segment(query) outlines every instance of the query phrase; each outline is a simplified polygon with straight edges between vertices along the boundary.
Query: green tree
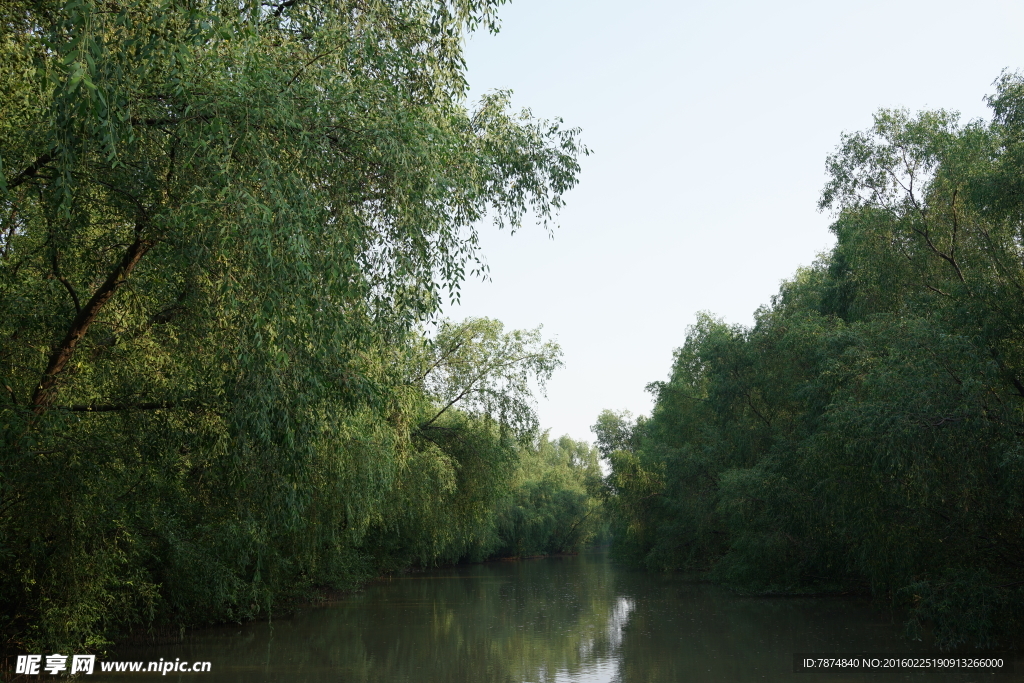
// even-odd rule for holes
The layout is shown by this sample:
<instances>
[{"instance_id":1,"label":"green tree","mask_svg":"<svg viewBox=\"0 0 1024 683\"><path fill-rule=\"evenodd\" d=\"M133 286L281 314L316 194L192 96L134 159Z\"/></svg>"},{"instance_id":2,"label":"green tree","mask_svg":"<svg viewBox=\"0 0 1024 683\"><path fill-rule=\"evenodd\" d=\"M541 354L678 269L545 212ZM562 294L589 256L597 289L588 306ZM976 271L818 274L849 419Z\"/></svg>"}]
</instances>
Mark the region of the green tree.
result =
<instances>
[{"instance_id":1,"label":"green tree","mask_svg":"<svg viewBox=\"0 0 1024 683\"><path fill-rule=\"evenodd\" d=\"M610 410L605 410L599 415L596 423L590 428L596 437L596 445L603 457L607 457L616 450L627 450L633 447L638 425L632 414L628 411L615 412Z\"/></svg>"},{"instance_id":2,"label":"green tree","mask_svg":"<svg viewBox=\"0 0 1024 683\"><path fill-rule=\"evenodd\" d=\"M520 450L519 466L511 493L506 502L496 509L497 555L517 557L545 554L575 552L599 538L602 533L604 521L599 451L585 442L576 441L566 435L552 441L546 431Z\"/></svg>"},{"instance_id":3,"label":"green tree","mask_svg":"<svg viewBox=\"0 0 1024 683\"><path fill-rule=\"evenodd\" d=\"M654 384L655 410L622 454L609 456L620 551L648 567L704 569L713 577L750 591L864 590L907 609L912 632L930 625L939 646L1010 644L1018 636L1024 613L1021 483L1024 479L1019 445L1023 416L1024 268L1021 264L1020 160L1024 91L1019 75L1003 75L992 98L993 121L961 124L952 112L881 111L870 130L846 136L828 164L830 176L821 204L835 212L836 247L812 266L797 273L745 329L702 316L676 354L669 381Z\"/></svg>"},{"instance_id":4,"label":"green tree","mask_svg":"<svg viewBox=\"0 0 1024 683\"><path fill-rule=\"evenodd\" d=\"M488 214L499 225L516 227L528 210L546 223L577 179L578 131L510 112L506 93L492 93L468 112L461 46L465 31L482 25L494 30L497 2L456 1L223 3L156 0L128 3L73 0L60 6L17 0L0 6L0 386L6 397L0 415L0 627L9 643L35 643L57 648L100 647L119 630L160 618L176 623L245 618L268 610L283 594L316 583L342 583L373 569L359 545L368 529L387 524L388 506L418 453L409 431L424 401L403 375L411 333L472 270L479 270L477 227Z\"/></svg>"},{"instance_id":5,"label":"green tree","mask_svg":"<svg viewBox=\"0 0 1024 683\"><path fill-rule=\"evenodd\" d=\"M542 391L546 382L561 364L561 350L554 342L542 342L539 328L527 331L521 330L504 333L502 322L483 318L471 318L457 325L443 320L414 370L412 381L420 385L425 393L435 398L441 404L417 426L420 433L428 434L449 409L456 406L463 412L496 420L502 424L510 426L521 436L537 429L532 382Z\"/></svg>"},{"instance_id":6,"label":"green tree","mask_svg":"<svg viewBox=\"0 0 1024 683\"><path fill-rule=\"evenodd\" d=\"M360 547L374 554L381 566L397 570L412 562L423 565L467 559L482 560L494 552L499 542L495 516L505 503L516 485L523 445L531 440L537 422L531 385L542 387L561 362L558 344L542 341L539 329L505 331L501 322L473 317L460 323L441 321L435 334L407 347L406 385L419 400L407 415L410 449L395 486L394 499L385 507L396 512L381 518Z\"/></svg>"}]
</instances>

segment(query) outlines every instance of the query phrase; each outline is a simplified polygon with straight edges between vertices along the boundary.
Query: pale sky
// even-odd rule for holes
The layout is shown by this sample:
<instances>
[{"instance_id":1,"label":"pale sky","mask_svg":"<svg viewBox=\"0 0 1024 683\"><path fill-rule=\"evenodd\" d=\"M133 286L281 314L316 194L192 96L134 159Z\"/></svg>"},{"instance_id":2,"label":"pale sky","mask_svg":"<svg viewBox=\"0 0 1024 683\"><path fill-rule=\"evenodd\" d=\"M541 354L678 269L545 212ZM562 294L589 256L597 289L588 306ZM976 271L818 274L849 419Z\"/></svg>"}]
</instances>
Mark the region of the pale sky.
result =
<instances>
[{"instance_id":1,"label":"pale sky","mask_svg":"<svg viewBox=\"0 0 1024 683\"><path fill-rule=\"evenodd\" d=\"M649 414L651 403L645 384L667 378L674 349L682 345L698 311L707 310L732 323L750 324L756 307L768 303L781 282L832 245L828 216L816 212L826 161L843 132L865 129L877 108L953 109L968 119L989 116L983 99L1002 70L1024 70L1024 3L992 0L953 3L933 0L858 2L620 2L564 0L514 0L501 9L501 33L473 35L466 48L470 83L475 93L510 88L514 105L583 129L582 139L595 153L583 160L579 186L569 193L553 240L540 228L529 224L513 236L485 227L481 240L492 281L464 283L461 305L447 308L447 317L487 316L501 320L510 328L542 327L563 349L565 362L538 403L540 422L554 434L593 441L589 428L603 408Z\"/></svg>"}]
</instances>

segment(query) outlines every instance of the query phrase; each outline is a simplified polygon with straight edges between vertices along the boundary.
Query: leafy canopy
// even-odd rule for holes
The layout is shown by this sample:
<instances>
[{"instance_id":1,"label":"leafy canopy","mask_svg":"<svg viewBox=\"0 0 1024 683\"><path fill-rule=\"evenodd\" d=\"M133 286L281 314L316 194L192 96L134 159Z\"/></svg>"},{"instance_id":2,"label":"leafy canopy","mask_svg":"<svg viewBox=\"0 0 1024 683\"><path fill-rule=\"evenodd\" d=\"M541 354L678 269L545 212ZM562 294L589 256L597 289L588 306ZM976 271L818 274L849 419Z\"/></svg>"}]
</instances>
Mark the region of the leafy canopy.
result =
<instances>
[{"instance_id":1,"label":"leafy canopy","mask_svg":"<svg viewBox=\"0 0 1024 683\"><path fill-rule=\"evenodd\" d=\"M496 26L497 1L351 0L222 3L209 0L68 0L62 3L13 0L0 4L0 483L0 626L7 637L64 647L102 647L117 630L159 619L175 623L244 618L269 609L292 586L341 585L374 570L374 556L362 546L370 529L382 530L451 501L443 486L429 496L406 495L417 471L470 487L472 477L452 478L461 441L431 447L412 432L454 395L442 386L410 385L406 370L417 352L414 331L480 266L478 231L485 218L515 230L528 213L547 223L578 175L579 131L509 110L507 93L492 93L468 110L462 44L466 30ZM522 372L492 368L467 385L475 370L447 367L448 387L468 389L465 434L505 452L484 414L519 430L528 424ZM528 370L544 377L557 365L557 353L528 332L506 344L492 323L477 322L477 350L460 355L468 364L520 347L542 349ZM436 558L438 548L399 557Z\"/></svg>"}]
</instances>

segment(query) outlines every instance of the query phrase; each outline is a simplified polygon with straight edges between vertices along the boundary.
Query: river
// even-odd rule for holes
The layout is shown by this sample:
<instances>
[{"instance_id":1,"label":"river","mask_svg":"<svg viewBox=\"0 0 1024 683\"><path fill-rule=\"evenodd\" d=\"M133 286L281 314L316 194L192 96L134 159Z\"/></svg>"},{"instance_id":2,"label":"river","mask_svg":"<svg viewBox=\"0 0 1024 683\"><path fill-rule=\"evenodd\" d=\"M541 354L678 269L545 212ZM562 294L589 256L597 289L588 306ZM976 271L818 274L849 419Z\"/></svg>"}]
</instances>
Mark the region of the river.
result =
<instances>
[{"instance_id":1,"label":"river","mask_svg":"<svg viewBox=\"0 0 1024 683\"><path fill-rule=\"evenodd\" d=\"M743 598L717 587L676 577L629 570L610 562L604 553L465 566L381 580L332 604L268 622L197 630L178 643L124 648L109 659L152 661L210 661L210 673L128 674L93 674L86 681L160 680L199 683L653 683L685 682L732 683L783 681L797 683L919 681L1024 681L1024 662L1016 662L1017 673L923 670L835 670L794 673L794 653L918 653L927 657L942 656L925 644L904 640L900 620L855 598Z\"/></svg>"}]
</instances>

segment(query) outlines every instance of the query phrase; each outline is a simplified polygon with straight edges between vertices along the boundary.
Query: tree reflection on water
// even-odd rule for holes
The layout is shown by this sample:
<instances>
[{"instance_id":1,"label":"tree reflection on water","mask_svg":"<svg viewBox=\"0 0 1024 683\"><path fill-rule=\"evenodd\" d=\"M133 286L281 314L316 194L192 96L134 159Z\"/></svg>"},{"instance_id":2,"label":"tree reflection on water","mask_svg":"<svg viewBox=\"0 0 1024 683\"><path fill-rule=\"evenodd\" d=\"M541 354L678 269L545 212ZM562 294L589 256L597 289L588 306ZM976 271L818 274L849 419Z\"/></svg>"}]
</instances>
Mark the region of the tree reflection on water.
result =
<instances>
[{"instance_id":1,"label":"tree reflection on water","mask_svg":"<svg viewBox=\"0 0 1024 683\"><path fill-rule=\"evenodd\" d=\"M601 553L468 566L383 580L328 606L308 610L285 619L198 631L177 644L126 649L110 659L212 661L211 674L178 675L177 679L208 683L263 682L432 683L657 683L675 681L791 681L793 652L896 652L929 651L926 644L903 641L899 621L856 600L833 598L746 598L681 578L630 571L614 565ZM944 678L931 672L868 675L873 683L886 680L971 681L956 673ZM799 674L800 683L850 679L847 674ZM94 680L127 680L126 675L97 675ZM998 680L1024 680L1016 675Z\"/></svg>"}]
</instances>

